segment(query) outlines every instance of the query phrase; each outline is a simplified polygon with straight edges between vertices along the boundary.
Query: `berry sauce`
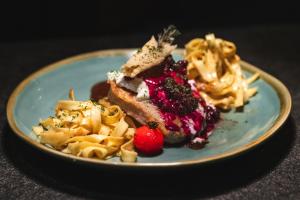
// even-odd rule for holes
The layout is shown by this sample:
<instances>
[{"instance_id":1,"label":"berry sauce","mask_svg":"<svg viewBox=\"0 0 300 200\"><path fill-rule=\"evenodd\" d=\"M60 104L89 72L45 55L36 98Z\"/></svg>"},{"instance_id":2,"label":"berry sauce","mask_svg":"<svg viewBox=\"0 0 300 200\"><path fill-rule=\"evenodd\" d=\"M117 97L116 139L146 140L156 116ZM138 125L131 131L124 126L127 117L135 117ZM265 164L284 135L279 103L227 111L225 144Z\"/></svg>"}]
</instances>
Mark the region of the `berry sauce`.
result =
<instances>
[{"instance_id":1,"label":"berry sauce","mask_svg":"<svg viewBox=\"0 0 300 200\"><path fill-rule=\"evenodd\" d=\"M167 129L171 131L177 131L184 132L187 137L191 140L191 144L193 141L206 141L208 136L212 131L217 121L219 120L220 114L216 108L207 104L200 96L198 92L193 85L193 81L188 81L186 68L188 63L184 59L177 62L173 60L172 56L168 56L160 65L164 73L156 77L148 77L144 79L149 89L149 95L153 104L157 106L160 110L161 115L164 120ZM193 140L196 138L200 138L200 140Z\"/></svg>"}]
</instances>

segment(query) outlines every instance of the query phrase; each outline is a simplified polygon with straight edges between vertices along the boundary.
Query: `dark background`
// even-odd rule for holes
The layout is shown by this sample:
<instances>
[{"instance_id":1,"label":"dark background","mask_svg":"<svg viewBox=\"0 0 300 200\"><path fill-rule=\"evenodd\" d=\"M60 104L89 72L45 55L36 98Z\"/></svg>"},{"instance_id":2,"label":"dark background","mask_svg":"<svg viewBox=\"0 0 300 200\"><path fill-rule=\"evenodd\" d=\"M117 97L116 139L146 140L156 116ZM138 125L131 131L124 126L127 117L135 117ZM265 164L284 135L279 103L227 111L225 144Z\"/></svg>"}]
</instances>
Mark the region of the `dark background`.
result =
<instances>
[{"instance_id":1,"label":"dark background","mask_svg":"<svg viewBox=\"0 0 300 200\"><path fill-rule=\"evenodd\" d=\"M67 1L38 1L34 3L27 1L0 2L0 169L0 199L122 199L198 199L202 198L215 199L300 199L300 83L299 79L300 71L300 16L299 7L289 1L268 2L262 1L192 1L188 0L174 1L123 1L110 0L106 1ZM291 114L284 126L265 143L245 154L228 160L190 169L158 171L128 171L96 168L74 164L52 157L41 152L20 140L11 130L6 119L6 103L13 89L27 76L44 66L73 55L102 49L139 47L153 35L169 24L175 24L183 33L176 41L181 48L189 40L195 37L202 37L205 33L214 32L218 36L234 42L242 59L248 61L281 80L291 92L293 104Z\"/></svg>"},{"instance_id":2,"label":"dark background","mask_svg":"<svg viewBox=\"0 0 300 200\"><path fill-rule=\"evenodd\" d=\"M196 29L201 29L209 31L213 28L230 28L243 27L257 25L284 24L291 24L298 23L300 18L299 7L289 1L219 1L203 0L193 1L189 0L175 1L160 1L156 0L146 1L141 0L137 1L124 1L111 0L107 1L37 1L34 3L26 1L10 1L6 3L1 3L0 10L0 41L11 41L30 40L54 38L87 37L91 37L106 35L117 35L137 33L156 33L169 24L176 24L180 30L185 31Z\"/></svg>"}]
</instances>

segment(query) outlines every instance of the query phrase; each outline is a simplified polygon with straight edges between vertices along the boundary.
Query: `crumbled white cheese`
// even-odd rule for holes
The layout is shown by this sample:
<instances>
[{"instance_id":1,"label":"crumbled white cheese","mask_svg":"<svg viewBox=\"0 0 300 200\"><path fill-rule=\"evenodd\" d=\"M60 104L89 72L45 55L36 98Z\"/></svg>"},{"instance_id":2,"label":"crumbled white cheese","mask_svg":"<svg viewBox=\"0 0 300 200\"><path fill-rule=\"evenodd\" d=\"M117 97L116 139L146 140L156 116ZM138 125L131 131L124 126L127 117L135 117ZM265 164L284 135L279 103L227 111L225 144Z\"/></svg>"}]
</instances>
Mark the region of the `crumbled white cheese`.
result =
<instances>
[{"instance_id":1,"label":"crumbled white cheese","mask_svg":"<svg viewBox=\"0 0 300 200\"><path fill-rule=\"evenodd\" d=\"M111 71L107 73L108 80L115 80L117 84L124 78L124 74L122 72L118 71Z\"/></svg>"},{"instance_id":2,"label":"crumbled white cheese","mask_svg":"<svg viewBox=\"0 0 300 200\"><path fill-rule=\"evenodd\" d=\"M150 98L149 93L149 89L145 82L143 80L139 85L137 89L137 97L136 95L137 100L146 100Z\"/></svg>"},{"instance_id":3,"label":"crumbled white cheese","mask_svg":"<svg viewBox=\"0 0 300 200\"><path fill-rule=\"evenodd\" d=\"M137 100L141 101L142 100L146 100L150 98L149 94L149 90L148 87L144 81L140 78L126 79L123 73L119 71L112 71L107 73L107 76L109 80L114 80L118 86L123 87L133 92L137 93L137 97L136 95Z\"/></svg>"},{"instance_id":4,"label":"crumbled white cheese","mask_svg":"<svg viewBox=\"0 0 300 200\"><path fill-rule=\"evenodd\" d=\"M198 137L197 137L193 139L192 142L193 143L200 143L200 144L204 142L205 140L205 139Z\"/></svg>"},{"instance_id":5,"label":"crumbled white cheese","mask_svg":"<svg viewBox=\"0 0 300 200\"><path fill-rule=\"evenodd\" d=\"M197 107L196 112L198 112L205 118L206 117L206 113L203 106L199 103L198 105L198 109Z\"/></svg>"},{"instance_id":6,"label":"crumbled white cheese","mask_svg":"<svg viewBox=\"0 0 300 200\"><path fill-rule=\"evenodd\" d=\"M196 84L195 80L191 80L193 79L189 80L188 81L188 82L191 87L192 92L193 91L197 91Z\"/></svg>"},{"instance_id":7,"label":"crumbled white cheese","mask_svg":"<svg viewBox=\"0 0 300 200\"><path fill-rule=\"evenodd\" d=\"M192 119L188 119L188 123L187 123L190 130L191 134L195 135L197 132L194 128L194 123Z\"/></svg>"}]
</instances>

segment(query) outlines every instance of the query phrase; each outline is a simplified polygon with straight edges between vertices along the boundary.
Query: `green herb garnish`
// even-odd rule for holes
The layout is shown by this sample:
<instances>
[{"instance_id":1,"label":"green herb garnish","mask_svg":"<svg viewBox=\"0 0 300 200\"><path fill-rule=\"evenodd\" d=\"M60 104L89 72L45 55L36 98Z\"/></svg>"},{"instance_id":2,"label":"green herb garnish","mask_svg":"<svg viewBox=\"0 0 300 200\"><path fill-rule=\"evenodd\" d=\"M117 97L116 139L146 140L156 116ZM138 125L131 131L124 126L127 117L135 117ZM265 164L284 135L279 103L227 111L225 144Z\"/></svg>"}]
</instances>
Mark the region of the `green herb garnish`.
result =
<instances>
[{"instance_id":1,"label":"green herb garnish","mask_svg":"<svg viewBox=\"0 0 300 200\"><path fill-rule=\"evenodd\" d=\"M158 127L158 123L154 121L151 121L147 122L147 123L150 129L154 129Z\"/></svg>"},{"instance_id":2,"label":"green herb garnish","mask_svg":"<svg viewBox=\"0 0 300 200\"><path fill-rule=\"evenodd\" d=\"M158 46L160 49L163 43L168 43L172 44L172 43L175 39L175 37L181 34L174 25L169 25L167 28L163 29L163 33L158 34Z\"/></svg>"}]
</instances>

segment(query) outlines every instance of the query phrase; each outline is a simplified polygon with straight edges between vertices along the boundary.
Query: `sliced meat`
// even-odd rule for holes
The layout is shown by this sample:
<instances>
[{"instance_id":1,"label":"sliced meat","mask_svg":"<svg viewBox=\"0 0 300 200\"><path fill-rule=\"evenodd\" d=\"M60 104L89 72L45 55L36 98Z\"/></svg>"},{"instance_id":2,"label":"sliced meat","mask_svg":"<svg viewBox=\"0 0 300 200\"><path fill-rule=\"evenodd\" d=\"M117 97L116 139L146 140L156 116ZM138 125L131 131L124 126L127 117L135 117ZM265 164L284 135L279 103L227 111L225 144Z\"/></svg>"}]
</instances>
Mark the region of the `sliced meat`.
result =
<instances>
[{"instance_id":1,"label":"sliced meat","mask_svg":"<svg viewBox=\"0 0 300 200\"><path fill-rule=\"evenodd\" d=\"M138 101L135 94L120 87L118 87L114 81L109 81L110 87L111 85L108 95L109 100L113 103L118 105L129 115L136 119L139 123L144 124L150 121L155 121L159 124L158 126L163 133L165 137L165 141L168 143L178 143L183 141L186 137L184 133L176 132L167 130L165 126L164 121L161 117L158 108L149 101Z\"/></svg>"}]
</instances>

